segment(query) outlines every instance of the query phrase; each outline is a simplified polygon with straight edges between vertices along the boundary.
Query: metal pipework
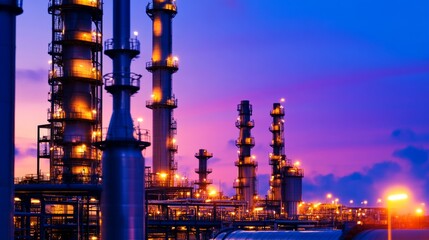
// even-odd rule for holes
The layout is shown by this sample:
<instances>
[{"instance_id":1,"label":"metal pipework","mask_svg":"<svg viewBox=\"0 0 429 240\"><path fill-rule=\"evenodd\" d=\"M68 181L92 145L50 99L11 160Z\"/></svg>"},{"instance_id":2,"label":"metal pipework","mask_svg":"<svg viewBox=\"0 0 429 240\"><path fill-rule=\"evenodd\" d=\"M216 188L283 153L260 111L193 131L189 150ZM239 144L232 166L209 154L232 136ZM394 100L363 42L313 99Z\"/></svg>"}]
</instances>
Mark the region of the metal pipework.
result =
<instances>
[{"instance_id":1,"label":"metal pipework","mask_svg":"<svg viewBox=\"0 0 429 240\"><path fill-rule=\"evenodd\" d=\"M2 29L2 37L0 37L0 71L2 75L3 82L0 91L0 108L3 114L2 120L3 126L2 134L0 134L0 148L3 158L1 161L0 172L0 232L3 239L11 240L14 239L13 214L14 214L14 167L15 145L14 141L15 123L15 59L16 37L16 16L22 13L22 1L12 0L0 0L0 29Z\"/></svg>"},{"instance_id":2,"label":"metal pipework","mask_svg":"<svg viewBox=\"0 0 429 240\"><path fill-rule=\"evenodd\" d=\"M139 83L141 75L130 72L131 60L140 53L138 39L130 39L130 0L113 0L113 39L107 40L105 44L105 53L113 60L113 72L104 76L105 82L105 88L113 97L113 110L106 139L100 143L100 147L103 151L102 159L103 169L103 188L101 201L102 219L102 239L106 240L129 239L145 239L145 195L144 174L145 164L141 151L149 145L148 140L141 139L141 132L137 132L138 139L134 138L135 130L130 112L130 97L140 89Z\"/></svg>"},{"instance_id":3,"label":"metal pipework","mask_svg":"<svg viewBox=\"0 0 429 240\"><path fill-rule=\"evenodd\" d=\"M146 106L153 110L153 172L155 176L168 174L166 179L158 179L154 182L165 181L167 182L159 182L164 186L174 186L174 174L177 167L174 157L178 149L174 137L176 133L176 122L173 118L173 109L177 107L177 100L172 93L172 74L178 70L178 60L172 56L172 20L178 11L174 0L154 0L147 5L146 12L153 22L153 49L151 61L146 64L146 69L152 73L153 83L153 88L152 99L146 102Z\"/></svg>"},{"instance_id":4,"label":"metal pipework","mask_svg":"<svg viewBox=\"0 0 429 240\"><path fill-rule=\"evenodd\" d=\"M257 163L251 155L251 148L253 148L255 144L254 138L251 135L251 130L254 126L254 121L250 119L252 112L252 106L248 100L243 100L237 107L237 111L239 112L239 116L235 125L240 131L239 137L235 144L239 148L238 153L238 161L235 162L235 164L238 168L238 177L234 183L234 188L236 188L236 196L237 200L245 200L248 204L248 210L253 210L254 204L254 200L257 195L256 186L256 171Z\"/></svg>"},{"instance_id":5,"label":"metal pipework","mask_svg":"<svg viewBox=\"0 0 429 240\"><path fill-rule=\"evenodd\" d=\"M281 169L286 163L286 156L284 152L284 107L279 103L274 103L273 108L270 112L270 114L273 119L272 123L269 129L272 134L272 140L270 145L273 149L269 156L269 163L272 167L271 177L269 181L270 188L268 196L270 200L281 201Z\"/></svg>"},{"instance_id":6,"label":"metal pipework","mask_svg":"<svg viewBox=\"0 0 429 240\"><path fill-rule=\"evenodd\" d=\"M195 154L195 156L199 161L199 166L195 171L198 175L199 176L198 181L194 183L199 186L198 187L198 191L199 197L203 198L207 196L207 186L213 182L206 177L212 172L212 169L208 168L207 167L207 163L208 159L212 158L213 154L208 152L206 149L199 149L199 152Z\"/></svg>"}]
</instances>

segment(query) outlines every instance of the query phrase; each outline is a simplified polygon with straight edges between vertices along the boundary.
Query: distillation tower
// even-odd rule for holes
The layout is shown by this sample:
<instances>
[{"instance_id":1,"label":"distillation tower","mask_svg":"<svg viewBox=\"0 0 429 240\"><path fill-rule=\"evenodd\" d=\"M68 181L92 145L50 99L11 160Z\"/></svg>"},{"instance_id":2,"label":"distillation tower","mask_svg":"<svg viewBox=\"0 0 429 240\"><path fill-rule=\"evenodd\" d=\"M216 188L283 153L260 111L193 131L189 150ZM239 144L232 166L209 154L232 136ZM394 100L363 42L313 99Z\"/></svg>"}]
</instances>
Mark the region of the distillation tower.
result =
<instances>
[{"instance_id":1,"label":"distillation tower","mask_svg":"<svg viewBox=\"0 0 429 240\"><path fill-rule=\"evenodd\" d=\"M148 135L142 135L139 127L134 129L130 111L131 103L131 96L140 89L140 80L141 76L130 71L131 62L140 52L139 41L135 38L130 38L130 0L113 0L113 38L105 41L105 53L113 60L113 72L104 76L105 88L113 96L113 110L106 138L99 146L103 151L102 161L103 167L103 186L101 206L103 227L102 228L102 238L106 240L113 239L145 239L145 196L144 175L145 163L141 151L150 145Z\"/></svg>"},{"instance_id":2,"label":"distillation tower","mask_svg":"<svg viewBox=\"0 0 429 240\"><path fill-rule=\"evenodd\" d=\"M146 102L146 107L153 110L153 139L152 143L153 155L153 167L152 171L155 177L154 183L163 186L173 186L175 173L177 169L177 164L175 161L175 155L178 149L175 138L177 128L175 119L173 117L173 109L177 108L177 100L172 92L172 74L178 70L178 59L172 56L172 20L175 16L177 12L175 0L155 0L147 5L146 12L153 22L153 49L151 61L146 63L146 69L152 73L153 83L152 99Z\"/></svg>"},{"instance_id":3,"label":"distillation tower","mask_svg":"<svg viewBox=\"0 0 429 240\"><path fill-rule=\"evenodd\" d=\"M16 16L22 13L22 0L0 0L0 28L2 32L2 37L0 37L0 71L2 75L2 86L0 89L0 109L3 113L2 117L3 129L0 135L0 147L3 158L1 161L0 172L0 230L2 238L9 240L13 239L13 216L14 210L13 206L14 176L15 143L14 145L15 115L15 59L16 37Z\"/></svg>"},{"instance_id":4,"label":"distillation tower","mask_svg":"<svg viewBox=\"0 0 429 240\"><path fill-rule=\"evenodd\" d=\"M101 1L49 0L49 12L52 16L52 41L49 45L49 53L52 57L49 75L49 83L51 87L49 98L51 106L48 112L48 120L51 124L39 126L39 132L46 128L50 131L50 137L46 139L39 139L39 153L38 158L50 158L50 177L53 182L60 183L96 183L99 179L100 173L100 151L92 145L100 139L102 114L101 101L102 93L101 68L102 18Z\"/></svg>"},{"instance_id":5,"label":"distillation tower","mask_svg":"<svg viewBox=\"0 0 429 240\"><path fill-rule=\"evenodd\" d=\"M235 181L233 186L236 188L236 199L239 200L246 201L248 205L248 210L253 210L255 199L257 195L256 186L256 173L257 163L251 154L251 148L253 148L255 144L254 138L251 135L251 130L254 126L254 121L250 119L252 112L252 106L248 100L244 100L236 107L239 114L238 120L235 125L240 131L239 137L236 142L236 146L239 148L238 153L238 161L235 162L235 164L238 168L238 177Z\"/></svg>"},{"instance_id":6,"label":"distillation tower","mask_svg":"<svg viewBox=\"0 0 429 240\"><path fill-rule=\"evenodd\" d=\"M283 106L279 103L274 103L273 108L270 112L270 114L273 119L272 123L269 129L272 134L272 140L270 145L272 148L272 152L269 156L269 163L272 167L272 171L269 182L270 187L268 196L269 200L281 202L281 169L283 165L285 165L286 160L286 156L284 152L284 115L285 115Z\"/></svg>"},{"instance_id":7,"label":"distillation tower","mask_svg":"<svg viewBox=\"0 0 429 240\"><path fill-rule=\"evenodd\" d=\"M50 106L47 117L49 124L38 125L37 168L37 173L35 177L29 176L21 180L15 187L15 238L54 239L74 239L99 237L100 221L99 201L100 193L100 165L101 153L93 144L101 139L101 107L102 95L101 91L102 49L102 0L49 0L48 11L52 16L52 41L49 45L48 52L52 58L48 78L50 87L49 98ZM41 170L41 163L44 159L49 161L49 173L45 175Z\"/></svg>"},{"instance_id":8,"label":"distillation tower","mask_svg":"<svg viewBox=\"0 0 429 240\"><path fill-rule=\"evenodd\" d=\"M212 171L212 169L208 168L207 167L207 163L208 159L212 158L213 154L208 152L206 149L199 149L199 152L195 154L195 156L199 161L199 167L195 169L195 172L199 175L198 179L199 180L194 183L199 186L198 187L196 195L197 197L206 198L207 198L207 185L212 184L212 180L208 179L207 177Z\"/></svg>"}]
</instances>

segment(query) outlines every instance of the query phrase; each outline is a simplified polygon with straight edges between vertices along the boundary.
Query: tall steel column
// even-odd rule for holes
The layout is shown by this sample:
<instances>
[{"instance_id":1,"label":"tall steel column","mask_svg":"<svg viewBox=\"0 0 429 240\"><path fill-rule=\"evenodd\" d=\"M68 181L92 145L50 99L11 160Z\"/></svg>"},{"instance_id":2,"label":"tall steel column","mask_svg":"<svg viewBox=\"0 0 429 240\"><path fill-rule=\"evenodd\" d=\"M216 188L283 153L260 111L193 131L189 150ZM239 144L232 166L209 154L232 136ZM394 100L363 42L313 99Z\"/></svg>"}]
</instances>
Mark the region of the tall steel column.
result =
<instances>
[{"instance_id":1,"label":"tall steel column","mask_svg":"<svg viewBox=\"0 0 429 240\"><path fill-rule=\"evenodd\" d=\"M0 109L3 113L2 119L3 127L2 134L0 134L0 150L3 157L1 161L0 168L0 232L3 239L10 240L14 238L13 218L14 210L13 202L14 196L14 164L15 146L14 142L15 118L15 59L16 37L16 16L22 13L22 1L12 0L0 0L0 26L2 38L0 36L0 71L2 75L2 86L0 89Z\"/></svg>"},{"instance_id":2,"label":"tall steel column","mask_svg":"<svg viewBox=\"0 0 429 240\"><path fill-rule=\"evenodd\" d=\"M113 0L113 39L106 40L105 47L105 53L113 60L113 72L105 75L105 88L113 97L113 110L106 138L100 145L103 152L102 160L103 168L103 188L101 201L102 221L102 240L133 239L145 239L145 213L144 202L145 194L144 176L145 164L141 151L150 145L148 139L141 139L148 136L141 134L139 127L134 128L130 110L130 97L140 89L140 75L130 72L131 60L140 53L139 40L130 38L130 0Z\"/></svg>"},{"instance_id":3,"label":"tall steel column","mask_svg":"<svg viewBox=\"0 0 429 240\"><path fill-rule=\"evenodd\" d=\"M153 74L153 88L152 99L146 102L146 106L153 110L153 173L157 176L164 176L167 174L166 178L159 178L154 182L165 181L161 185L174 186L174 174L177 167L174 156L178 149L174 137L176 133L176 122L173 118L173 109L177 107L177 100L172 92L172 74L178 70L178 60L172 56L172 20L177 12L175 0L155 0L147 5L146 12L153 22L153 49L151 61L146 64L146 69Z\"/></svg>"},{"instance_id":4,"label":"tall steel column","mask_svg":"<svg viewBox=\"0 0 429 240\"><path fill-rule=\"evenodd\" d=\"M208 152L206 149L199 149L199 152L195 154L195 156L199 161L199 166L195 171L199 176L198 181L194 184L198 185L197 196L203 198L207 197L207 185L212 184L212 180L206 178L212 171L212 169L208 168L207 167L207 162L212 156L213 158L213 154Z\"/></svg>"},{"instance_id":5,"label":"tall steel column","mask_svg":"<svg viewBox=\"0 0 429 240\"><path fill-rule=\"evenodd\" d=\"M284 115L285 115L283 106L279 103L274 103L273 108L270 112L270 114L273 119L272 123L269 129L272 134L272 141L270 145L273 149L269 156L269 163L272 167L272 171L269 183L270 187L269 194L269 200L281 201L281 169L286 163L286 156L284 152Z\"/></svg>"},{"instance_id":6,"label":"tall steel column","mask_svg":"<svg viewBox=\"0 0 429 240\"><path fill-rule=\"evenodd\" d=\"M101 77L102 45L102 0L92 0L88 1L76 0L49 0L49 12L52 16L52 41L49 45L49 53L52 57L49 75L49 82L51 89L49 96L51 107L48 111L48 120L51 125L49 143L50 155L38 153L38 158L50 157L50 177L53 182L62 183L97 183L100 176L100 166L101 152L91 144L100 140L102 115L101 114L102 81ZM46 140L38 139L39 144L46 144Z\"/></svg>"},{"instance_id":7,"label":"tall steel column","mask_svg":"<svg viewBox=\"0 0 429 240\"><path fill-rule=\"evenodd\" d=\"M237 107L237 111L239 112L239 116L237 121L235 125L240 131L239 137L235 144L239 148L238 153L238 161L235 162L235 164L238 168L238 177L234 183L234 188L236 188L236 196L237 200L243 200L247 202L249 210L253 210L254 204L254 200L257 195L256 186L256 174L257 162L253 158L251 154L251 148L253 148L255 144L254 138L251 135L251 130L254 126L254 121L250 119L252 112L252 106L247 100L243 100Z\"/></svg>"}]
</instances>

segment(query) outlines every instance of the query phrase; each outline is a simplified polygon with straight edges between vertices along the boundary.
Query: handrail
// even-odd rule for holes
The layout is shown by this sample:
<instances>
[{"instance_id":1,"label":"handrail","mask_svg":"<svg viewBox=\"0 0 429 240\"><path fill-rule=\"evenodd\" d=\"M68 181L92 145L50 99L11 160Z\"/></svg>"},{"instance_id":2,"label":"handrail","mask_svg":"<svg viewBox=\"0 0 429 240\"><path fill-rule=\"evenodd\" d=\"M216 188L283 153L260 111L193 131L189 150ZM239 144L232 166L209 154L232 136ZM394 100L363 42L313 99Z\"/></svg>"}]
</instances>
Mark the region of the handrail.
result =
<instances>
[{"instance_id":1,"label":"handrail","mask_svg":"<svg viewBox=\"0 0 429 240\"><path fill-rule=\"evenodd\" d=\"M140 51L140 43L138 39L134 38L130 38L126 45L121 44L119 47L115 42L113 38L109 39L108 38L105 42L105 51L120 49L125 49L129 50Z\"/></svg>"}]
</instances>

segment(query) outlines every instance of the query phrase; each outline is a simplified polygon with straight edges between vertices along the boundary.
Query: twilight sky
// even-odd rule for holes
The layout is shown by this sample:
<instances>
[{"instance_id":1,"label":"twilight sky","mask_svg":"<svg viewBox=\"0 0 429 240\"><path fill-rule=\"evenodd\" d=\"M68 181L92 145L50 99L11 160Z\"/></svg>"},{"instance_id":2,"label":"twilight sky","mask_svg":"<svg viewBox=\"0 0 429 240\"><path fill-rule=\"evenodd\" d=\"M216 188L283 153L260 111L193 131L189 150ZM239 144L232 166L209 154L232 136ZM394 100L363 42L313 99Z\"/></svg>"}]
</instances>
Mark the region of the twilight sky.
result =
<instances>
[{"instance_id":1,"label":"twilight sky","mask_svg":"<svg viewBox=\"0 0 429 240\"><path fill-rule=\"evenodd\" d=\"M429 2L424 0L394 1L288 0L177 0L178 14L173 22L173 50L180 60L180 70L174 75L173 88L180 105L173 114L178 121L178 155L179 173L193 180L198 176L193 172L199 162L193 155L202 147L215 154L208 164L214 171L209 177L228 195L234 194L232 183L238 172L234 164L237 157L237 149L233 143L238 136L238 130L234 125L237 115L236 106L242 99L250 100L256 127L251 131L257 143L252 152L259 162L258 173L259 195L266 196L270 169L268 163L271 135L268 128L272 120L269 113L273 103L285 98L286 120L285 131L286 153L289 159L301 161L305 173L303 195L304 200L324 201L327 193L331 193L342 202L368 200L372 206L388 187L401 185L410 189L416 202L428 202L429 196ZM17 18L16 177L29 173L36 173L36 141L37 125L47 123L48 95L48 44L51 38L51 16L47 13L48 1L44 0L24 1L24 14ZM141 44L141 56L132 63L132 70L143 75L141 90L132 99L132 116L144 118L144 128L152 128L151 111L144 106L151 94L151 76L144 67L151 54L151 23L145 12L146 1L132 0L132 31L138 31ZM112 6L111 1L105 0L104 39L111 38ZM104 127L108 126L111 110L111 95L104 93ZM111 71L111 60L104 57L104 74ZM151 165L151 148L145 151L147 165ZM48 165L43 163L43 172L48 171Z\"/></svg>"}]
</instances>

